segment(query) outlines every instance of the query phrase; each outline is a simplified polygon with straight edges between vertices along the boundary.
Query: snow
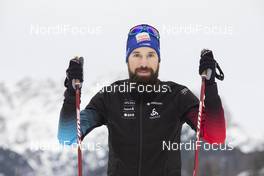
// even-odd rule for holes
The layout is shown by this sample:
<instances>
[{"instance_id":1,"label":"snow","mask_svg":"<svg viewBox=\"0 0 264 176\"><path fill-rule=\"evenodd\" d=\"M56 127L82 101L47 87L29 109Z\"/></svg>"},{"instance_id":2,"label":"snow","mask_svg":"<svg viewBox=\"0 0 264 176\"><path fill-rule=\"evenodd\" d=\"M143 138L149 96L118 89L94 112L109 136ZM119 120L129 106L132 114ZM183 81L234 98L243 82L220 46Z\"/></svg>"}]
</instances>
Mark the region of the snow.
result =
<instances>
[{"instance_id":1,"label":"snow","mask_svg":"<svg viewBox=\"0 0 264 176\"><path fill-rule=\"evenodd\" d=\"M65 167L69 164L75 166L76 164L72 158L76 157L76 148L62 148L57 141L57 129L60 109L63 101L63 93L65 89L63 85L64 80L56 81L50 79L40 80L35 80L26 78L15 83L1 82L0 87L0 146L4 148L8 148L26 157L31 167L37 170L37 175L56 175L56 168L63 168L69 175L74 174L73 167ZM85 159L90 161L95 160L99 162L90 162L89 167L94 170L99 166L104 166L107 162L107 138L108 134L106 127L100 127L91 132L84 140L83 144L88 145L90 154ZM264 149L263 140L256 140L253 135L245 132L238 124L230 123L227 132L227 143L235 147L239 147L242 151L247 152ZM105 85L121 78L117 75L110 74L105 77L99 78L96 83L89 84L85 83L82 90L82 101L81 108L84 108L94 94ZM97 143L101 147L97 150L95 146ZM245 176L246 173L242 173L238 176ZM193 133L188 134L193 136ZM59 157L60 162L57 162Z\"/></svg>"}]
</instances>

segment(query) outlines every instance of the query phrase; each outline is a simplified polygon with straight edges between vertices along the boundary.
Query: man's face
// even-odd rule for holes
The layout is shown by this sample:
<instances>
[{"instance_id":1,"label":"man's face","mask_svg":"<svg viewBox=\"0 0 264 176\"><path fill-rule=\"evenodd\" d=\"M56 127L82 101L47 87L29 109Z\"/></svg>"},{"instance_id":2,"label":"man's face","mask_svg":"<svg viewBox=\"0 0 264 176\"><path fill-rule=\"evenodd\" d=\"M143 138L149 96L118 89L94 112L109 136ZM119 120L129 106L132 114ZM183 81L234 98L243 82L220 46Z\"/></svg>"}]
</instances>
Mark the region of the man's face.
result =
<instances>
[{"instance_id":1,"label":"man's face","mask_svg":"<svg viewBox=\"0 0 264 176\"><path fill-rule=\"evenodd\" d=\"M155 50L151 48L147 47L141 47L134 50L133 51L129 56L128 61L128 69L130 78L133 81L141 83L153 83L157 80L159 69L159 61L158 56Z\"/></svg>"}]
</instances>

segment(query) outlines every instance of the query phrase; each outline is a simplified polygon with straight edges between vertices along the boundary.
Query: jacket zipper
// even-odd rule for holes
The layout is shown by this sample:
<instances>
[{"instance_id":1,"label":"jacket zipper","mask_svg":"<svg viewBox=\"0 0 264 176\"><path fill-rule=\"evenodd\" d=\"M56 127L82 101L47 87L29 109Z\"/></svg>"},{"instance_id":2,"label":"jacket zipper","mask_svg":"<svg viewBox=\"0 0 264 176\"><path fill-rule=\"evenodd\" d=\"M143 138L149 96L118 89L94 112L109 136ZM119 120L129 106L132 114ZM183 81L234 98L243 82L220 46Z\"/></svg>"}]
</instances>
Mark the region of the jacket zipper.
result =
<instances>
[{"instance_id":1,"label":"jacket zipper","mask_svg":"<svg viewBox=\"0 0 264 176\"><path fill-rule=\"evenodd\" d=\"M142 134L142 108L143 108L142 106L143 102L142 97L141 95L140 102L140 115L139 119L140 117L139 122L139 159L138 172L138 176L141 176L142 160L142 137L143 139Z\"/></svg>"}]
</instances>

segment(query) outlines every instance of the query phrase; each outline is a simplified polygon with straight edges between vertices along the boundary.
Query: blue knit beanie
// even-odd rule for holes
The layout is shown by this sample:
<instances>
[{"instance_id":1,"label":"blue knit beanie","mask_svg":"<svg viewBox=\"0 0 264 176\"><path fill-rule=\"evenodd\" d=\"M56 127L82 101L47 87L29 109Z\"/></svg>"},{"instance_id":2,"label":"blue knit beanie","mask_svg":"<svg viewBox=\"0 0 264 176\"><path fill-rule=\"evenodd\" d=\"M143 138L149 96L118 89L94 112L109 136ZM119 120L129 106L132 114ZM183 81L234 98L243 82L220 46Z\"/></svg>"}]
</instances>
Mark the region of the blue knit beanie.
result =
<instances>
[{"instance_id":1,"label":"blue knit beanie","mask_svg":"<svg viewBox=\"0 0 264 176\"><path fill-rule=\"evenodd\" d=\"M126 62L128 62L128 58L132 51L140 47L149 47L155 50L158 56L159 61L160 63L160 42L158 37L152 35L147 31L146 31L143 30L138 33L133 35L129 34L128 35L127 43L126 48ZM143 24L142 25L150 26L151 25Z\"/></svg>"}]
</instances>

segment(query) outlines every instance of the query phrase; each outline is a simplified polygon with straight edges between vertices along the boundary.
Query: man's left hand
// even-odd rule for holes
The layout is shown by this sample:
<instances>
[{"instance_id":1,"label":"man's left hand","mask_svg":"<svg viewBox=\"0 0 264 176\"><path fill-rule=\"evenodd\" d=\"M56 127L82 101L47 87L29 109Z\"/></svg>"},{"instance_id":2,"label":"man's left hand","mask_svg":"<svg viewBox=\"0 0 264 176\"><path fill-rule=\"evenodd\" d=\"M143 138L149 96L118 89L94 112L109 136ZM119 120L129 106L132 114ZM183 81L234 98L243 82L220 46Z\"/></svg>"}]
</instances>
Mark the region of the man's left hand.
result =
<instances>
[{"instance_id":1,"label":"man's left hand","mask_svg":"<svg viewBox=\"0 0 264 176\"><path fill-rule=\"evenodd\" d=\"M214 84L215 82L216 66L216 62L214 58L213 53L211 50L205 49L203 50L202 50L200 58L199 73L201 76L202 74L202 73L208 69L211 69L212 71L211 75L208 81L206 78L206 84L209 85Z\"/></svg>"}]
</instances>

